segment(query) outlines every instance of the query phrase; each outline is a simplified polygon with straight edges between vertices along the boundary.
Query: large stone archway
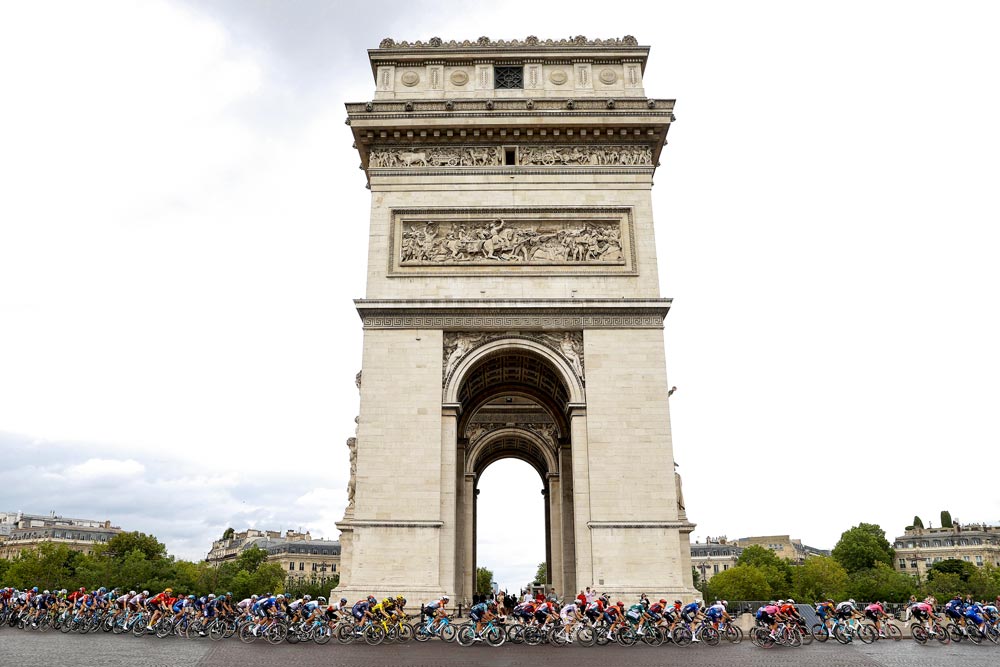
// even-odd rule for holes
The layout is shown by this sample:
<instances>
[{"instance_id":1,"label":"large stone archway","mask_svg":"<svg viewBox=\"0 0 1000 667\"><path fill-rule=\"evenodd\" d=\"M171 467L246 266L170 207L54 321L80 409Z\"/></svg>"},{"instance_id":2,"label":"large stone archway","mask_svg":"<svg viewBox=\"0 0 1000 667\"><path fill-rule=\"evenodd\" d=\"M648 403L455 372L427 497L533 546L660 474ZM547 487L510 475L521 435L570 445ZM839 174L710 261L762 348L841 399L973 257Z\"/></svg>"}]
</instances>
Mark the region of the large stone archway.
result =
<instances>
[{"instance_id":1,"label":"large stone archway","mask_svg":"<svg viewBox=\"0 0 1000 667\"><path fill-rule=\"evenodd\" d=\"M563 593L575 587L576 529L573 502L573 450L572 427L573 413L583 411L583 388L568 361L546 344L523 337L507 337L487 342L467 352L467 357L455 363L453 377L446 378L445 397L457 399L444 409L457 415L455 446L464 471L456 492L460 530L457 535L460 556L457 565L462 597L470 599L474 591L477 562L477 484L483 470L496 460L511 457L526 461L538 472L543 486L546 540L547 583ZM456 339L466 334L458 333L449 338Z\"/></svg>"},{"instance_id":2,"label":"large stone archway","mask_svg":"<svg viewBox=\"0 0 1000 667\"><path fill-rule=\"evenodd\" d=\"M547 495L547 553L553 585L564 596L589 585L616 595L693 596L688 538L693 526L687 519L674 466L663 328L672 301L661 297L650 188L673 117L673 100L649 98L642 84L648 48L626 39L396 42L390 38L368 52L376 85L373 100L348 105L348 122L372 193L365 297L355 302L365 328L357 437L351 439L352 469L342 530L341 590L346 597L399 592L416 602L446 593L459 601L470 597L475 562L475 493L478 476L496 459L513 456L528 461L541 476Z\"/></svg>"}]
</instances>

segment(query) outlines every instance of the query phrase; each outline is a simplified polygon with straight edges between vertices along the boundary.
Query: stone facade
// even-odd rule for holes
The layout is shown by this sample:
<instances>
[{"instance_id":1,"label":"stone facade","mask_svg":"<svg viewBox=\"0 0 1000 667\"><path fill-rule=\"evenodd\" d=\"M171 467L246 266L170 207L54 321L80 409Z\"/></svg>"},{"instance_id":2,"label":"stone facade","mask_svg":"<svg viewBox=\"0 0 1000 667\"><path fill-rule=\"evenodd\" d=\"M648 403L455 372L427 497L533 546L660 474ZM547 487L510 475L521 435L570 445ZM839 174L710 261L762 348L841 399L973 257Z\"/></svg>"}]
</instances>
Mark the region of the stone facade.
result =
<instances>
[{"instance_id":1,"label":"stone facade","mask_svg":"<svg viewBox=\"0 0 1000 667\"><path fill-rule=\"evenodd\" d=\"M908 528L903 535L895 538L894 545L896 552L895 568L899 571L912 575L925 576L928 570L934 563L950 559L963 560L977 566L992 565L1000 568L1000 526L981 524L969 524L963 525L956 522L952 528Z\"/></svg>"},{"instance_id":2,"label":"stone facade","mask_svg":"<svg viewBox=\"0 0 1000 667\"><path fill-rule=\"evenodd\" d=\"M742 548L750 546L759 546L769 549L782 558L796 564L802 564L810 556L830 556L830 551L804 545L800 539L792 538L788 535L770 535L762 536L742 537L732 543Z\"/></svg>"},{"instance_id":3,"label":"stone facade","mask_svg":"<svg viewBox=\"0 0 1000 667\"><path fill-rule=\"evenodd\" d=\"M476 485L483 470L498 459L516 456L536 469L544 486L549 583L563 593L591 586L617 594L693 595L688 523L673 462L662 325L671 301L660 297L650 188L673 116L673 101L647 99L641 81L649 50L628 37L609 40L577 39L406 43L387 40L369 52L376 89L373 101L347 104L349 122L372 195L366 296L355 302L364 326L363 371L358 377L361 405L354 439L348 509L341 523L343 550L340 595L401 593L418 602L447 592L455 601L470 600L476 563Z\"/></svg>"},{"instance_id":4,"label":"stone facade","mask_svg":"<svg viewBox=\"0 0 1000 667\"><path fill-rule=\"evenodd\" d=\"M698 542L691 545L691 557L692 565L699 574L701 582L708 582L715 575L734 567L742 551L742 547L728 541L724 535L720 537L707 537L704 543Z\"/></svg>"},{"instance_id":5,"label":"stone facade","mask_svg":"<svg viewBox=\"0 0 1000 667\"><path fill-rule=\"evenodd\" d=\"M0 559L12 559L18 556L22 550L36 548L46 542L68 546L72 550L90 554L95 547L105 543L115 535L121 532L121 528L111 525L110 521L68 518L55 515L30 515L18 512L0 514Z\"/></svg>"},{"instance_id":6,"label":"stone facade","mask_svg":"<svg viewBox=\"0 0 1000 667\"><path fill-rule=\"evenodd\" d=\"M290 530L286 531L284 535L279 531L249 529L214 542L206 558L206 562L217 565L237 559L244 551L256 547L268 552L267 561L279 564L290 579L301 579L324 578L337 574L340 563L341 546L339 542L330 540L313 539L309 532L302 533Z\"/></svg>"}]
</instances>

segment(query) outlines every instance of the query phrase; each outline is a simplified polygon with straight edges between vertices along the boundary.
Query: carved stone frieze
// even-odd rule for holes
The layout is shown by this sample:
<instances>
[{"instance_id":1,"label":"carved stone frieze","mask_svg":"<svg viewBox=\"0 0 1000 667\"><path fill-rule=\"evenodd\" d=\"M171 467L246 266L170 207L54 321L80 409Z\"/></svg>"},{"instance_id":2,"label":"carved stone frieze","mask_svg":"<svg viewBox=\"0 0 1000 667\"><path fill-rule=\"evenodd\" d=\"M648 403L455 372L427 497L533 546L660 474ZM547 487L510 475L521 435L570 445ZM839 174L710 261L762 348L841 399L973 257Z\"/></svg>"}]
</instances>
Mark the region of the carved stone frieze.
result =
<instances>
[{"instance_id":1,"label":"carved stone frieze","mask_svg":"<svg viewBox=\"0 0 1000 667\"><path fill-rule=\"evenodd\" d=\"M652 149L645 146L526 146L519 149L517 161L519 165L529 166L576 165L599 166L652 166Z\"/></svg>"},{"instance_id":2,"label":"carved stone frieze","mask_svg":"<svg viewBox=\"0 0 1000 667\"><path fill-rule=\"evenodd\" d=\"M471 147L442 147L413 149L395 148L373 149L369 156L369 168L425 167L486 166L497 166L502 164L502 152L500 146L475 146Z\"/></svg>"},{"instance_id":3,"label":"carved stone frieze","mask_svg":"<svg viewBox=\"0 0 1000 667\"><path fill-rule=\"evenodd\" d=\"M510 428L519 428L527 430L537 435L553 449L558 449L558 430L554 423L534 422L487 422L485 423L474 423L469 425L466 432L469 444L473 445L486 435L496 430Z\"/></svg>"},{"instance_id":4,"label":"carved stone frieze","mask_svg":"<svg viewBox=\"0 0 1000 667\"><path fill-rule=\"evenodd\" d=\"M449 378L454 370L469 353L481 346L495 340L514 337L531 340L544 344L566 361L582 382L585 378L583 339L583 331L540 332L536 331L514 333L508 332L460 332L446 331L444 334L442 375L444 382Z\"/></svg>"},{"instance_id":5,"label":"carved stone frieze","mask_svg":"<svg viewBox=\"0 0 1000 667\"><path fill-rule=\"evenodd\" d=\"M379 49L430 48L494 48L498 47L513 48L560 47L584 46L623 47L634 47L639 45L635 36L627 35L623 38L591 39L581 35L566 39L548 39L542 40L535 36L529 36L523 40L494 40L487 37L481 37L476 40L453 40L445 41L438 37L433 37L426 42L418 40L413 42L405 41L396 41L390 38L383 38L379 45Z\"/></svg>"},{"instance_id":6,"label":"carved stone frieze","mask_svg":"<svg viewBox=\"0 0 1000 667\"><path fill-rule=\"evenodd\" d=\"M562 265L569 264L626 264L620 221L524 220L495 219L489 220L404 222L399 257L399 265L530 264Z\"/></svg>"}]
</instances>

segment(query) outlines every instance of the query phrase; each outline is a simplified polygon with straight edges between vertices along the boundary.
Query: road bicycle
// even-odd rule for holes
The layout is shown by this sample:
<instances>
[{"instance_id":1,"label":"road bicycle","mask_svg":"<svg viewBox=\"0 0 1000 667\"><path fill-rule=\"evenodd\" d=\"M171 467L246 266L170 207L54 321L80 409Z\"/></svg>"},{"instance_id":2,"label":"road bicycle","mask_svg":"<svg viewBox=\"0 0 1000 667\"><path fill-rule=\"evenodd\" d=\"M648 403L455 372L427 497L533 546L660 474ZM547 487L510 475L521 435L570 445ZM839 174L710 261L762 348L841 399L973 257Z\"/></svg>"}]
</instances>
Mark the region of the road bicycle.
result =
<instances>
[{"instance_id":1,"label":"road bicycle","mask_svg":"<svg viewBox=\"0 0 1000 667\"><path fill-rule=\"evenodd\" d=\"M478 636L491 646L498 647L504 644L506 640L506 632L496 625L495 621L492 619L487 621L482 631ZM463 646L471 646L475 641L477 636L475 624L469 624L463 626L458 632L456 639L459 644Z\"/></svg>"}]
</instances>

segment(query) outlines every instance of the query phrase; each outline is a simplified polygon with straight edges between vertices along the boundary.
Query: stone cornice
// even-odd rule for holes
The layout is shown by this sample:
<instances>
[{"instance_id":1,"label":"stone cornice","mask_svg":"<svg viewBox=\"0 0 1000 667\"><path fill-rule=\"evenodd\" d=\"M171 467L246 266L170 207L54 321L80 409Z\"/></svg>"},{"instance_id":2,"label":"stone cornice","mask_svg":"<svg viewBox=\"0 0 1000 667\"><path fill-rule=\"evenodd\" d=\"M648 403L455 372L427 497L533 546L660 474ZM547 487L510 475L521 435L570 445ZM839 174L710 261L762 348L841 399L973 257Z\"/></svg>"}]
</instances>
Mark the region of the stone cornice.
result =
<instances>
[{"instance_id":1,"label":"stone cornice","mask_svg":"<svg viewBox=\"0 0 1000 667\"><path fill-rule=\"evenodd\" d=\"M355 304L365 328L370 329L417 328L478 331L523 329L528 330L551 330L617 328L661 328L672 302L670 298L632 299L581 299L516 299L512 300L470 299L441 300L421 299L398 300L390 299L357 299Z\"/></svg>"},{"instance_id":2,"label":"stone cornice","mask_svg":"<svg viewBox=\"0 0 1000 667\"><path fill-rule=\"evenodd\" d=\"M671 115L676 101L671 99L635 98L551 98L547 97L536 99L515 98L509 99L453 99L380 100L368 102L344 103L350 116L375 118L385 114L395 117L401 114L411 117L434 112L447 112L447 117L456 117L481 114L488 111L491 116L508 115L522 115L537 116L537 112L544 111L547 118L555 113L572 116L589 115L598 112L603 116L635 115L638 111L645 115Z\"/></svg>"}]
</instances>

